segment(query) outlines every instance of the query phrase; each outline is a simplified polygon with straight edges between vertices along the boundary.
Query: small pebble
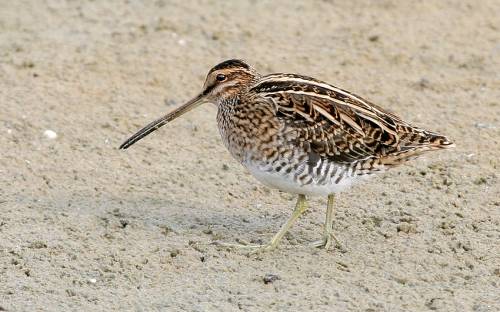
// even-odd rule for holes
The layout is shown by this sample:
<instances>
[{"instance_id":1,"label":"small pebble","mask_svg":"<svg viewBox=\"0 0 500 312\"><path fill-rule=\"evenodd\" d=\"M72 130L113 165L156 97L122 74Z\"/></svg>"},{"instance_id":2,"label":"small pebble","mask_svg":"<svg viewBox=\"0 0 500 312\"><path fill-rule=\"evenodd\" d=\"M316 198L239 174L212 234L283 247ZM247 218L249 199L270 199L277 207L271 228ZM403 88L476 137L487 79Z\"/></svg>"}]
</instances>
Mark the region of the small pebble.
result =
<instances>
[{"instance_id":1,"label":"small pebble","mask_svg":"<svg viewBox=\"0 0 500 312\"><path fill-rule=\"evenodd\" d=\"M185 46L187 42L185 42L187 41L183 39L179 39L178 42L179 45L184 46Z\"/></svg>"},{"instance_id":2,"label":"small pebble","mask_svg":"<svg viewBox=\"0 0 500 312\"><path fill-rule=\"evenodd\" d=\"M47 248L47 246L46 242L42 241L35 241L31 243L30 243L28 247L34 249L38 249Z\"/></svg>"},{"instance_id":3,"label":"small pebble","mask_svg":"<svg viewBox=\"0 0 500 312\"><path fill-rule=\"evenodd\" d=\"M263 280L264 284L268 284L273 282L277 280L280 280L280 277L278 275L272 274L266 274L263 278Z\"/></svg>"},{"instance_id":4,"label":"small pebble","mask_svg":"<svg viewBox=\"0 0 500 312\"><path fill-rule=\"evenodd\" d=\"M173 258L177 257L179 255L180 251L176 249L174 251L173 249L170 253L170 256Z\"/></svg>"},{"instance_id":5,"label":"small pebble","mask_svg":"<svg viewBox=\"0 0 500 312\"><path fill-rule=\"evenodd\" d=\"M485 184L487 183L487 179L484 177L479 177L473 181L474 184L479 185Z\"/></svg>"},{"instance_id":6,"label":"small pebble","mask_svg":"<svg viewBox=\"0 0 500 312\"><path fill-rule=\"evenodd\" d=\"M88 282L92 284L94 284L98 281L94 278L90 278L89 280L88 278Z\"/></svg>"},{"instance_id":7,"label":"small pebble","mask_svg":"<svg viewBox=\"0 0 500 312\"><path fill-rule=\"evenodd\" d=\"M57 133L52 130L45 130L43 134L47 139L56 139L57 137Z\"/></svg>"},{"instance_id":8,"label":"small pebble","mask_svg":"<svg viewBox=\"0 0 500 312\"><path fill-rule=\"evenodd\" d=\"M175 100L171 99L165 99L165 105L170 106L174 106L178 103Z\"/></svg>"},{"instance_id":9,"label":"small pebble","mask_svg":"<svg viewBox=\"0 0 500 312\"><path fill-rule=\"evenodd\" d=\"M478 128L479 129L495 129L496 127L494 125L485 123L477 122L475 124L474 122L474 127Z\"/></svg>"},{"instance_id":10,"label":"small pebble","mask_svg":"<svg viewBox=\"0 0 500 312\"><path fill-rule=\"evenodd\" d=\"M402 232L407 234L416 233L417 231L417 229L415 225L410 223L404 222L403 222L397 226L397 230L398 232Z\"/></svg>"},{"instance_id":11,"label":"small pebble","mask_svg":"<svg viewBox=\"0 0 500 312\"><path fill-rule=\"evenodd\" d=\"M417 82L418 86L422 89L430 88L431 86L431 85L430 81L426 78L422 78Z\"/></svg>"}]
</instances>

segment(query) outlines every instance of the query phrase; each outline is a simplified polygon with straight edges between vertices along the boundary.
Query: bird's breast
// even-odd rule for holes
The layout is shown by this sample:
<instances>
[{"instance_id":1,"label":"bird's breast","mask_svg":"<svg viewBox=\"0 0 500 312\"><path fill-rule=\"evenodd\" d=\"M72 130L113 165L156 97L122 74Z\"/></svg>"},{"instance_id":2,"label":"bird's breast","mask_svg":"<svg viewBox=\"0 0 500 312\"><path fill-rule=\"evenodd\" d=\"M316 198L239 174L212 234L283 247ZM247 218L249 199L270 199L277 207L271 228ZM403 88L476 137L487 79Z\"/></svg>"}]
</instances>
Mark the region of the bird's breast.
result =
<instances>
[{"instance_id":1,"label":"bird's breast","mask_svg":"<svg viewBox=\"0 0 500 312\"><path fill-rule=\"evenodd\" d=\"M282 126L271 111L264 105L260 106L253 104L236 103L232 105L219 105L217 116L217 121L218 127L223 143L234 158L243 163L245 161L249 159L258 160L272 158L278 148L285 145L280 139L279 133Z\"/></svg>"}]
</instances>

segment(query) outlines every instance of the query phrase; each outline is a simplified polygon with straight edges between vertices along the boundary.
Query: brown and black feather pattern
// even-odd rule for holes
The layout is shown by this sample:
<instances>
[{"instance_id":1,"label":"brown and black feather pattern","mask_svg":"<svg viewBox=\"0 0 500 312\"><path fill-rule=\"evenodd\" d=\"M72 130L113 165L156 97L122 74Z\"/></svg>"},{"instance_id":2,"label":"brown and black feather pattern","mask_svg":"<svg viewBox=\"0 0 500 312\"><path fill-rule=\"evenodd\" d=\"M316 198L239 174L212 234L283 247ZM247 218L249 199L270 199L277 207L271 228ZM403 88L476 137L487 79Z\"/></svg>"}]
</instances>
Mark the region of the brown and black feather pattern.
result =
<instances>
[{"instance_id":1,"label":"brown and black feather pattern","mask_svg":"<svg viewBox=\"0 0 500 312\"><path fill-rule=\"evenodd\" d=\"M339 164L347 165L356 170L358 174L366 174L384 167L397 165L415 157L427 151L450 147L454 145L444 136L409 125L399 117L349 92L312 78L304 76L291 74L274 74L262 77L249 91L272 101L275 106L275 114L287 127L296 131L297 135L295 144L303 149L317 159L326 159Z\"/></svg>"}]
</instances>

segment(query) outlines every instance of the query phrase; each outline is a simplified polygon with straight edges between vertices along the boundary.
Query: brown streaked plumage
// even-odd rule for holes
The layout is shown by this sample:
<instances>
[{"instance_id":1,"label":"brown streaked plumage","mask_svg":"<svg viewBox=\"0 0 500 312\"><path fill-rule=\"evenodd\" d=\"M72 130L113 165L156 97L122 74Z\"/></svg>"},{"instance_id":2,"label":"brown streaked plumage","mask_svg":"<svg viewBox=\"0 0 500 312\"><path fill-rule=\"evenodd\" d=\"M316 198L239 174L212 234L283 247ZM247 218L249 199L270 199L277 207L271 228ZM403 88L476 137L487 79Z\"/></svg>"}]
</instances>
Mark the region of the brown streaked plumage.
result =
<instances>
[{"instance_id":1,"label":"brown streaked plumage","mask_svg":"<svg viewBox=\"0 0 500 312\"><path fill-rule=\"evenodd\" d=\"M413 126L395 115L354 94L313 78L292 74L273 74L262 76L242 60L228 60L217 65L209 71L202 92L192 100L170 113L146 126L122 144L120 148L125 149L155 130L204 102L211 102L217 105L217 122L223 142L233 156L265 185L298 195L297 204L292 216L268 244L261 246L245 246L259 250L266 250L275 248L285 233L306 208L306 196L328 196L328 204L323 238L312 245L328 248L335 238L332 232L334 194L374 173L399 165L428 151L444 149L455 146L445 136Z\"/></svg>"}]
</instances>

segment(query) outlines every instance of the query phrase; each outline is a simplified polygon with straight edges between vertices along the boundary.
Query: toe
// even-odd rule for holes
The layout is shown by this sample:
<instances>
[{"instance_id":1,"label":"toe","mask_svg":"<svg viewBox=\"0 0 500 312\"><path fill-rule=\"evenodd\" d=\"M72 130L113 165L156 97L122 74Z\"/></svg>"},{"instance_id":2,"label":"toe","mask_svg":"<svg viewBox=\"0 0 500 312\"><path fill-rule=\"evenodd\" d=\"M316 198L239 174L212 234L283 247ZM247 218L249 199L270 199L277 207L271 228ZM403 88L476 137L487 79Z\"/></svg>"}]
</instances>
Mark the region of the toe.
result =
<instances>
[{"instance_id":1,"label":"toe","mask_svg":"<svg viewBox=\"0 0 500 312\"><path fill-rule=\"evenodd\" d=\"M326 242L325 243L325 239L319 239L321 240L314 241L309 244L311 247L320 248L324 247Z\"/></svg>"}]
</instances>

